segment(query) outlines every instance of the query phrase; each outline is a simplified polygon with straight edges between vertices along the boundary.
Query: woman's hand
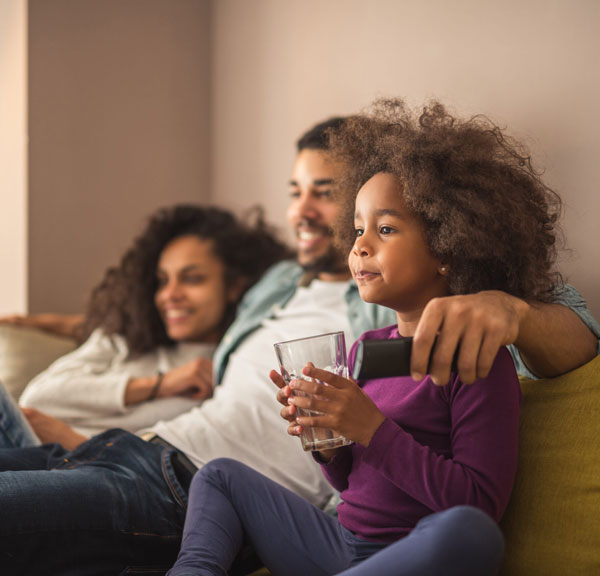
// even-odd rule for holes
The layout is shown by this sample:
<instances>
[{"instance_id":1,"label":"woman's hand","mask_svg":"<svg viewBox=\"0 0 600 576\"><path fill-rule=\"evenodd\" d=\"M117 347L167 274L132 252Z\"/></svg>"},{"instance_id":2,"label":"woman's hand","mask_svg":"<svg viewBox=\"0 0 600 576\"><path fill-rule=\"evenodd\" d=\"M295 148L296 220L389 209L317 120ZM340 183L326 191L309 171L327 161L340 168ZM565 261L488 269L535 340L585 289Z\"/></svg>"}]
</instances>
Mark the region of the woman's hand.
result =
<instances>
[{"instance_id":1,"label":"woman's hand","mask_svg":"<svg viewBox=\"0 0 600 576\"><path fill-rule=\"evenodd\" d=\"M124 402L127 406L160 398L180 396L198 400L209 398L213 394L212 360L205 358L197 358L162 375L158 388L155 392L159 376L155 375L150 377L134 378L130 379L127 385Z\"/></svg>"},{"instance_id":2,"label":"woman's hand","mask_svg":"<svg viewBox=\"0 0 600 576\"><path fill-rule=\"evenodd\" d=\"M161 397L184 396L199 400L211 397L213 392L213 374L212 376L213 365L212 360L205 358L198 358L190 362L174 369L164 374L156 397L161 398Z\"/></svg>"},{"instance_id":3,"label":"woman's hand","mask_svg":"<svg viewBox=\"0 0 600 576\"><path fill-rule=\"evenodd\" d=\"M87 440L88 438L78 433L63 421L32 408L20 408L35 433L42 443L58 443L68 450L72 450Z\"/></svg>"},{"instance_id":4,"label":"woman's hand","mask_svg":"<svg viewBox=\"0 0 600 576\"><path fill-rule=\"evenodd\" d=\"M292 435L300 435L303 428L319 427L332 429L346 438L368 447L372 437L385 418L373 402L355 382L308 364L303 370L303 374L312 379L311 381L302 379L292 380L288 386L275 370L270 373L271 380L280 388L276 399L285 406L281 411L281 416L289 422L288 433ZM301 408L321 412L320 416L297 416L297 408ZM292 393L299 390L311 396L297 396ZM327 459L328 453L322 455Z\"/></svg>"}]
</instances>

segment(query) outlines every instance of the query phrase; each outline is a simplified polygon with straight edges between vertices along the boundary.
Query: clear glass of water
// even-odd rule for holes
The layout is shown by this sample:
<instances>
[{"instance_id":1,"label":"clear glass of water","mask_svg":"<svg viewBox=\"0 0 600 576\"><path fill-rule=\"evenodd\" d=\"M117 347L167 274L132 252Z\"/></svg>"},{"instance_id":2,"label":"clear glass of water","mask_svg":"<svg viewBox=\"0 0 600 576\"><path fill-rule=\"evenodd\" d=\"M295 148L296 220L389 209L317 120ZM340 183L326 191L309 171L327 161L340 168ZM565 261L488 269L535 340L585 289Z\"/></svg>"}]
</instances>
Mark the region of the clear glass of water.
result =
<instances>
[{"instance_id":1,"label":"clear glass of water","mask_svg":"<svg viewBox=\"0 0 600 576\"><path fill-rule=\"evenodd\" d=\"M310 361L315 367L323 369L347 378L348 374L346 350L344 333L340 331L287 341L274 344L275 351L282 376L287 383L294 379L313 380L302 374L302 370ZM305 428L301 436L302 448L307 451L331 449L350 444L349 440L330 429L313 427L315 428ZM320 412L297 408L298 416L311 416L321 414ZM306 395L301 391L294 391L295 396Z\"/></svg>"}]
</instances>

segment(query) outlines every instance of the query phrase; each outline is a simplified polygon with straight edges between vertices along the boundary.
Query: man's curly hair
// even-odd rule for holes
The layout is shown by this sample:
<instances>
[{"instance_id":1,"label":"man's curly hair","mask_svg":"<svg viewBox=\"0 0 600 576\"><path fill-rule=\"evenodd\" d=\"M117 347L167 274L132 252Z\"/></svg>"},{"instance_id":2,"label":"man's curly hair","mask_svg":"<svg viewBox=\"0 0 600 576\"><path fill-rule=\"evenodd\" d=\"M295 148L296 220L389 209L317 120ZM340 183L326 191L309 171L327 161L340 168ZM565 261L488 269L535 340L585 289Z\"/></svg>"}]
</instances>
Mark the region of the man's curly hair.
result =
<instances>
[{"instance_id":1,"label":"man's curly hair","mask_svg":"<svg viewBox=\"0 0 600 576\"><path fill-rule=\"evenodd\" d=\"M92 292L87 308L82 336L86 339L93 330L100 327L108 334L120 334L127 342L131 356L137 356L161 346L171 346L175 343L167 334L154 302L154 297L158 286L157 267L160 254L167 244L178 237L192 235L204 240L211 241L215 256L223 262L225 269L225 283L232 283L242 276L246 281L246 289L255 283L269 266L293 254L264 222L262 210L256 209L247 217L255 219L253 223L242 223L229 212L218 208L189 205L177 205L160 209L151 216L145 229L123 256L119 265L108 269L103 279ZM234 318L236 305L231 304L227 309L222 325L223 333Z\"/></svg>"},{"instance_id":2,"label":"man's curly hair","mask_svg":"<svg viewBox=\"0 0 600 576\"><path fill-rule=\"evenodd\" d=\"M338 237L347 249L354 241L354 201L361 186L378 172L392 173L398 178L405 204L421 221L428 246L433 255L449 266L448 281L451 294L462 294L494 289L501 290L519 297L547 302L552 300L556 289L562 285L562 278L553 268L562 234L558 224L561 208L560 197L545 184L533 167L527 150L486 117L476 116L465 120L453 117L441 103L433 102L413 114L400 99L377 100L370 112L350 117L338 128L330 132L330 153L347 164L348 172L337 193L344 205L338 226Z\"/></svg>"}]
</instances>

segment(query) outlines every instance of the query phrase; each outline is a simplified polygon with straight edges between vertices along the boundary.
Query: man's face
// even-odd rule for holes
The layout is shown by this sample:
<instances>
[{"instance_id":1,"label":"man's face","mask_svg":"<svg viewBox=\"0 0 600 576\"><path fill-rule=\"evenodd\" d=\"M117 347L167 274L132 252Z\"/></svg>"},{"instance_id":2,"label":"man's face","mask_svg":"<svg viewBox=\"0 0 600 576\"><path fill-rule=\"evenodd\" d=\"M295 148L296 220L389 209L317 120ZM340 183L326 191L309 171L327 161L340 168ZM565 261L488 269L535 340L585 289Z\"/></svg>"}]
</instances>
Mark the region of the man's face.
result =
<instances>
[{"instance_id":1,"label":"man's face","mask_svg":"<svg viewBox=\"0 0 600 576\"><path fill-rule=\"evenodd\" d=\"M288 221L296 233L297 241L297 258L301 266L320 275L334 274L339 275L349 274L345 258L333 244L331 227L338 214L339 207L332 197L332 187L341 174L342 164L331 161L326 151L306 149L299 153L296 159L289 187L291 201L287 213Z\"/></svg>"}]
</instances>

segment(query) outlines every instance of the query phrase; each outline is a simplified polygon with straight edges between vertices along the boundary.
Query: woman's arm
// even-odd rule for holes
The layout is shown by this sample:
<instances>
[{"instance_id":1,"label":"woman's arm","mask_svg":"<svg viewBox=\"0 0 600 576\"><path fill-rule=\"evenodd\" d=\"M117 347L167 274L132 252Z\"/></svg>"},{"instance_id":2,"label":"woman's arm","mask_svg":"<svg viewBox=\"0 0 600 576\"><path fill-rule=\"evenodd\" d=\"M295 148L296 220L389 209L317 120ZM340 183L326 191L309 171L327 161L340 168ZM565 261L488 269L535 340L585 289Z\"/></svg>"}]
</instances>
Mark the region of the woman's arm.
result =
<instances>
[{"instance_id":1,"label":"woman's arm","mask_svg":"<svg viewBox=\"0 0 600 576\"><path fill-rule=\"evenodd\" d=\"M183 397L192 400L204 399L212 395L212 361L208 358L196 358L180 366L176 366L158 378L158 352L150 353L136 360L135 371L128 358L128 348L123 338L117 335L107 336L100 330L96 330L85 343L73 352L59 359L30 382L20 398L21 406L36 408L57 418L71 422L127 413L129 407L160 398ZM140 377L139 373L144 371L149 375Z\"/></svg>"},{"instance_id":2,"label":"woman's arm","mask_svg":"<svg viewBox=\"0 0 600 576\"><path fill-rule=\"evenodd\" d=\"M45 314L19 315L13 315L0 318L0 323L36 328L56 335L77 339L80 337L81 330L85 317L81 314L75 314L71 315L63 314L43 313Z\"/></svg>"},{"instance_id":3,"label":"woman's arm","mask_svg":"<svg viewBox=\"0 0 600 576\"><path fill-rule=\"evenodd\" d=\"M121 413L125 411L124 396L126 387L131 376L124 366L129 352L123 338L104 335L101 330L96 330L85 343L72 352L58 359L47 369L34 378L26 387L20 399L20 405L38 409L62 420L84 419L104 415Z\"/></svg>"},{"instance_id":4,"label":"woman's arm","mask_svg":"<svg viewBox=\"0 0 600 576\"><path fill-rule=\"evenodd\" d=\"M132 405L147 401L151 401L157 398L164 398L178 396L184 396L191 399L201 400L210 397L213 391L213 367L212 360L205 358L197 358L181 366L176 367L164 374L158 373L149 377L132 378L128 381L125 393L125 405Z\"/></svg>"}]
</instances>

